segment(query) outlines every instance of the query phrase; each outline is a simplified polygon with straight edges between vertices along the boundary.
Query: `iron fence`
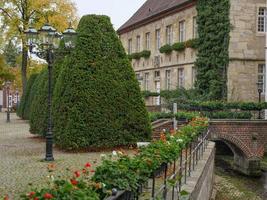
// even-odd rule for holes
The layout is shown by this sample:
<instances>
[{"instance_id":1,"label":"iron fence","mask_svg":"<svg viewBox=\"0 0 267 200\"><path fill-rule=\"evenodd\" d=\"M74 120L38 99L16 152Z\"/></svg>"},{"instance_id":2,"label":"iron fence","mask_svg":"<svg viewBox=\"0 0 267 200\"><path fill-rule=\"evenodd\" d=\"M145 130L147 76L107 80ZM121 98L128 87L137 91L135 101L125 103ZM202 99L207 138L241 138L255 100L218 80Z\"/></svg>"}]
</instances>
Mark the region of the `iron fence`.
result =
<instances>
[{"instance_id":1,"label":"iron fence","mask_svg":"<svg viewBox=\"0 0 267 200\"><path fill-rule=\"evenodd\" d=\"M208 144L209 131L201 134L193 141L184 148L177 159L170 163L164 163L156 170L151 174L149 181L144 184L140 184L137 191L117 191L114 188L112 196L105 199L108 200L141 200L145 199L156 200L160 199L165 200L177 200L181 199L182 186L187 183L188 178L196 168L206 149Z\"/></svg>"}]
</instances>

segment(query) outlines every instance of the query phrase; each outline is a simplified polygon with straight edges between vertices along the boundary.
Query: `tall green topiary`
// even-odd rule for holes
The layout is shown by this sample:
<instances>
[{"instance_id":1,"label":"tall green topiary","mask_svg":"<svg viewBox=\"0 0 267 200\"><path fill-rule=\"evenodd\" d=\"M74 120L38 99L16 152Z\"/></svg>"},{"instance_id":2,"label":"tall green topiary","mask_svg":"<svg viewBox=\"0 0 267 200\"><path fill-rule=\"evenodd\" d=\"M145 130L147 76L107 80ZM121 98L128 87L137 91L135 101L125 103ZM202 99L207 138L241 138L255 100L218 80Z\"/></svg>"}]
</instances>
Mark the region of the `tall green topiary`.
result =
<instances>
[{"instance_id":1,"label":"tall green topiary","mask_svg":"<svg viewBox=\"0 0 267 200\"><path fill-rule=\"evenodd\" d=\"M38 75L38 73L33 73L35 74L32 74L29 78L27 82L25 93L24 92L19 103L19 106L17 110L17 116L18 116L23 119L25 118L24 115L24 113L26 102L28 102L29 97L32 86L34 82Z\"/></svg>"},{"instance_id":2,"label":"tall green topiary","mask_svg":"<svg viewBox=\"0 0 267 200\"><path fill-rule=\"evenodd\" d=\"M30 116L30 132L33 134L37 134L43 136L46 134L48 125L48 70L46 69L42 72L44 73L42 77L41 79L40 77L39 83L36 90L36 94L32 102ZM68 51L65 51L63 47L61 45L61 48L56 52L55 63L53 64L52 73L52 92L53 90L56 82L61 69L61 66Z\"/></svg>"},{"instance_id":3,"label":"tall green topiary","mask_svg":"<svg viewBox=\"0 0 267 200\"><path fill-rule=\"evenodd\" d=\"M197 0L197 8L198 14L197 19L199 36L198 45L198 57L195 64L197 68L197 76L196 87L200 93L204 95L209 99L222 99L226 97L226 69L229 62L229 55L228 48L229 50L230 28L230 21L229 17L230 7L230 0Z\"/></svg>"},{"instance_id":4,"label":"tall green topiary","mask_svg":"<svg viewBox=\"0 0 267 200\"><path fill-rule=\"evenodd\" d=\"M130 63L120 41L113 28L109 18L105 16L90 15L82 17L78 27L77 45L74 52L67 59L56 84L53 102L54 102L53 111L54 133L56 144L65 149L73 149L103 147L109 147L132 144L138 141L144 141L150 139L151 130L148 115L141 94L138 82L136 79Z\"/></svg>"}]
</instances>

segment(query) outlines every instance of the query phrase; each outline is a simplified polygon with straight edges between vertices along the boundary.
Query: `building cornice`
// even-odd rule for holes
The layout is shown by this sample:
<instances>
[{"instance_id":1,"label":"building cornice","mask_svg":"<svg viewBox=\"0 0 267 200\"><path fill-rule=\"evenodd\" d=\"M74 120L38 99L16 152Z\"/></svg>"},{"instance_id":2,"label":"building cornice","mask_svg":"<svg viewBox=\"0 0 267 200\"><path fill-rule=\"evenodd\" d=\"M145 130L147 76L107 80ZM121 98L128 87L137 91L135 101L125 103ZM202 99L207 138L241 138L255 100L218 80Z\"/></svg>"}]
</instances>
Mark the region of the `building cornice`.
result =
<instances>
[{"instance_id":1,"label":"building cornice","mask_svg":"<svg viewBox=\"0 0 267 200\"><path fill-rule=\"evenodd\" d=\"M161 19L168 16L182 11L190 8L196 5L196 1L198 0L187 0L189 1L185 2L184 3L166 10L165 10L161 12L151 16L145 19L135 23L129 26L122 29L120 29L116 32L120 35L124 34L125 33L129 32L135 29L139 28L143 26Z\"/></svg>"},{"instance_id":2,"label":"building cornice","mask_svg":"<svg viewBox=\"0 0 267 200\"><path fill-rule=\"evenodd\" d=\"M138 73L139 72L154 70L157 70L165 68L179 67L181 66L192 65L195 63L193 62L189 62L185 63L177 64L170 65L166 65L158 67L147 68L139 70L133 70Z\"/></svg>"}]
</instances>

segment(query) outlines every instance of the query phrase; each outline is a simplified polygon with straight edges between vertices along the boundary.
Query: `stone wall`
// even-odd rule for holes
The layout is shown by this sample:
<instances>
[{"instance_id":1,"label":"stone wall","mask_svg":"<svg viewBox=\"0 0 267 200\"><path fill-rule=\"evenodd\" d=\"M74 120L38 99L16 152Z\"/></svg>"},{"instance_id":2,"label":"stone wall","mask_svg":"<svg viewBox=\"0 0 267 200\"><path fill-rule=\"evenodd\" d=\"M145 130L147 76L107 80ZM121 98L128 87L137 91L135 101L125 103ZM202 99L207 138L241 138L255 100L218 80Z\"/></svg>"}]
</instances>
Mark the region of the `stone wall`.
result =
<instances>
[{"instance_id":1,"label":"stone wall","mask_svg":"<svg viewBox=\"0 0 267 200\"><path fill-rule=\"evenodd\" d=\"M215 149L215 143L211 142L210 141L208 147L206 150L203 155L203 157L199 162L197 166L195 171L192 172L190 177L188 177L187 182L187 184L182 187L182 190L184 190L190 193L190 200L208 200L211 198L214 180L214 169Z\"/></svg>"},{"instance_id":2,"label":"stone wall","mask_svg":"<svg viewBox=\"0 0 267 200\"><path fill-rule=\"evenodd\" d=\"M258 64L265 64L265 53L264 49L265 45L265 33L259 33L257 29L258 17L258 13L259 7L266 7L266 0L231 0L230 19L232 27L230 35L230 41L229 50L230 62L228 68L228 100L233 101L238 101L242 100L247 101L255 101L258 99L258 95L256 83L258 82Z\"/></svg>"}]
</instances>

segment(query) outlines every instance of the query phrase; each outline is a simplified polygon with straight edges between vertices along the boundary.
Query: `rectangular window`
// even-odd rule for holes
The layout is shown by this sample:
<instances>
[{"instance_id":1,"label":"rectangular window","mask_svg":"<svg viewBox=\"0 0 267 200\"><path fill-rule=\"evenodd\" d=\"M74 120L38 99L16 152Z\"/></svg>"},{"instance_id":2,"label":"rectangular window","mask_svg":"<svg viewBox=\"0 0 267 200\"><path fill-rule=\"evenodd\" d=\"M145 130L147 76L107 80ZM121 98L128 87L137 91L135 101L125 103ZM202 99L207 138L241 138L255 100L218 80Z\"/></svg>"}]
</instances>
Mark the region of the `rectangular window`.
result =
<instances>
[{"instance_id":1,"label":"rectangular window","mask_svg":"<svg viewBox=\"0 0 267 200\"><path fill-rule=\"evenodd\" d=\"M170 25L166 27L166 44L167 44L171 45L173 40L173 33L172 26Z\"/></svg>"},{"instance_id":2,"label":"rectangular window","mask_svg":"<svg viewBox=\"0 0 267 200\"><path fill-rule=\"evenodd\" d=\"M193 38L198 38L198 28L197 21L197 17L193 17Z\"/></svg>"},{"instance_id":3,"label":"rectangular window","mask_svg":"<svg viewBox=\"0 0 267 200\"><path fill-rule=\"evenodd\" d=\"M179 68L178 71L178 87L180 88L184 88L185 84L185 83L184 68Z\"/></svg>"},{"instance_id":4,"label":"rectangular window","mask_svg":"<svg viewBox=\"0 0 267 200\"><path fill-rule=\"evenodd\" d=\"M145 73L144 81L144 85L145 89L144 87L145 91L147 91L149 90L149 73Z\"/></svg>"},{"instance_id":5,"label":"rectangular window","mask_svg":"<svg viewBox=\"0 0 267 200\"><path fill-rule=\"evenodd\" d=\"M140 36L137 36L136 39L136 52L140 52L141 39Z\"/></svg>"},{"instance_id":6,"label":"rectangular window","mask_svg":"<svg viewBox=\"0 0 267 200\"><path fill-rule=\"evenodd\" d=\"M165 78L166 82L166 90L170 90L171 88L171 70L166 70Z\"/></svg>"},{"instance_id":7,"label":"rectangular window","mask_svg":"<svg viewBox=\"0 0 267 200\"><path fill-rule=\"evenodd\" d=\"M184 20L180 22L179 23L179 42L184 42L186 39L186 33L185 20Z\"/></svg>"},{"instance_id":8,"label":"rectangular window","mask_svg":"<svg viewBox=\"0 0 267 200\"><path fill-rule=\"evenodd\" d=\"M146 33L146 49L149 50L150 48L150 32Z\"/></svg>"},{"instance_id":9,"label":"rectangular window","mask_svg":"<svg viewBox=\"0 0 267 200\"><path fill-rule=\"evenodd\" d=\"M128 54L132 54L132 39L129 39L128 42Z\"/></svg>"},{"instance_id":10,"label":"rectangular window","mask_svg":"<svg viewBox=\"0 0 267 200\"><path fill-rule=\"evenodd\" d=\"M156 46L157 50L160 49L161 45L161 40L160 29L157 29L156 32Z\"/></svg>"},{"instance_id":11,"label":"rectangular window","mask_svg":"<svg viewBox=\"0 0 267 200\"><path fill-rule=\"evenodd\" d=\"M195 84L197 72L195 67L192 67L192 87L194 87L194 82Z\"/></svg>"},{"instance_id":12,"label":"rectangular window","mask_svg":"<svg viewBox=\"0 0 267 200\"><path fill-rule=\"evenodd\" d=\"M266 8L260 7L258 11L258 32L266 32L266 15L267 17L266 12Z\"/></svg>"},{"instance_id":13,"label":"rectangular window","mask_svg":"<svg viewBox=\"0 0 267 200\"><path fill-rule=\"evenodd\" d=\"M258 67L258 83L262 83L262 87L264 88L262 88L264 93L265 93L265 72L266 74L265 64L259 64Z\"/></svg>"},{"instance_id":14,"label":"rectangular window","mask_svg":"<svg viewBox=\"0 0 267 200\"><path fill-rule=\"evenodd\" d=\"M155 71L154 77L156 78L160 77L160 71Z\"/></svg>"}]
</instances>

